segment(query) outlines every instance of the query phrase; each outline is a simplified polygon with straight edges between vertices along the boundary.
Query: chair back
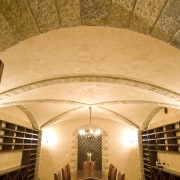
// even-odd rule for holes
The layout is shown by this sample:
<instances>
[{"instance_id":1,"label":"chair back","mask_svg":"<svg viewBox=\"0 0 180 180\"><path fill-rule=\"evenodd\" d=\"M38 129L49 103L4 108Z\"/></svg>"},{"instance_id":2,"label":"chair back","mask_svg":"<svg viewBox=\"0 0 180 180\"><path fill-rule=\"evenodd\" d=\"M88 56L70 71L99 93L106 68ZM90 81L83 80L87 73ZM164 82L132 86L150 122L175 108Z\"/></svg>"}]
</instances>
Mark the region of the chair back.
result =
<instances>
[{"instance_id":1,"label":"chair back","mask_svg":"<svg viewBox=\"0 0 180 180\"><path fill-rule=\"evenodd\" d=\"M96 165L95 161L91 161L90 166L91 171L95 171Z\"/></svg>"},{"instance_id":2,"label":"chair back","mask_svg":"<svg viewBox=\"0 0 180 180\"><path fill-rule=\"evenodd\" d=\"M68 178L68 180L71 180L71 175L70 164L68 163L67 162L66 166Z\"/></svg>"},{"instance_id":3,"label":"chair back","mask_svg":"<svg viewBox=\"0 0 180 180\"><path fill-rule=\"evenodd\" d=\"M64 166L63 166L61 170L62 170L62 180L68 180L68 174L66 165Z\"/></svg>"},{"instance_id":4,"label":"chair back","mask_svg":"<svg viewBox=\"0 0 180 180\"><path fill-rule=\"evenodd\" d=\"M121 180L125 180L125 173L122 173L121 178Z\"/></svg>"},{"instance_id":5,"label":"chair back","mask_svg":"<svg viewBox=\"0 0 180 180\"><path fill-rule=\"evenodd\" d=\"M84 176L89 176L93 177L95 174L95 170L96 166L95 168L96 164L95 161L87 162L89 161L83 161L83 170Z\"/></svg>"},{"instance_id":6,"label":"chair back","mask_svg":"<svg viewBox=\"0 0 180 180\"><path fill-rule=\"evenodd\" d=\"M83 171L90 171L88 170L94 171L95 169L96 164L95 161L87 162L89 161L83 161Z\"/></svg>"},{"instance_id":7,"label":"chair back","mask_svg":"<svg viewBox=\"0 0 180 180\"><path fill-rule=\"evenodd\" d=\"M125 180L125 173L121 173L121 171L119 171L118 174L117 180Z\"/></svg>"},{"instance_id":8,"label":"chair back","mask_svg":"<svg viewBox=\"0 0 180 180\"><path fill-rule=\"evenodd\" d=\"M58 171L54 173L54 180L61 180L61 173L62 172Z\"/></svg>"},{"instance_id":9,"label":"chair back","mask_svg":"<svg viewBox=\"0 0 180 180\"><path fill-rule=\"evenodd\" d=\"M112 170L110 180L116 180L117 173L117 169L114 165L112 168Z\"/></svg>"},{"instance_id":10,"label":"chair back","mask_svg":"<svg viewBox=\"0 0 180 180\"><path fill-rule=\"evenodd\" d=\"M111 178L111 176L113 164L111 164L109 165L108 176L108 180L112 179Z\"/></svg>"}]
</instances>

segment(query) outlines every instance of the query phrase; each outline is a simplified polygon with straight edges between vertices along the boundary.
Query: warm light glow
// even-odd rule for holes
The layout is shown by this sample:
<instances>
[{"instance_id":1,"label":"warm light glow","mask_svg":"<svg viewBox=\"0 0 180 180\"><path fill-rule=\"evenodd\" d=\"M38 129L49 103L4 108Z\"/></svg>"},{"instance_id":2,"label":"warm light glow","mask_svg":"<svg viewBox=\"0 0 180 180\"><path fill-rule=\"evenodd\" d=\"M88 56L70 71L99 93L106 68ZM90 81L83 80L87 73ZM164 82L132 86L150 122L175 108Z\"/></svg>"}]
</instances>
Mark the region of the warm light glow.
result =
<instances>
[{"instance_id":1,"label":"warm light glow","mask_svg":"<svg viewBox=\"0 0 180 180\"><path fill-rule=\"evenodd\" d=\"M138 135L136 130L129 130L125 132L124 135L123 140L125 145L129 147L136 146L137 146L138 142Z\"/></svg>"},{"instance_id":2,"label":"warm light glow","mask_svg":"<svg viewBox=\"0 0 180 180\"><path fill-rule=\"evenodd\" d=\"M91 128L90 127L89 132L92 136L94 134L94 130Z\"/></svg>"},{"instance_id":3,"label":"warm light glow","mask_svg":"<svg viewBox=\"0 0 180 180\"><path fill-rule=\"evenodd\" d=\"M83 138L90 138L92 136L97 137L101 136L101 130L99 129L93 129L91 128L86 130L84 129L80 129L79 131L79 135Z\"/></svg>"},{"instance_id":4,"label":"warm light glow","mask_svg":"<svg viewBox=\"0 0 180 180\"><path fill-rule=\"evenodd\" d=\"M101 134L101 130L100 129L96 129L94 133L96 137L97 136L100 136Z\"/></svg>"},{"instance_id":5,"label":"warm light glow","mask_svg":"<svg viewBox=\"0 0 180 180\"><path fill-rule=\"evenodd\" d=\"M97 138L98 137L101 135L101 130L99 129L94 129L92 125L91 127L91 107L89 107L90 116L90 120L89 129L80 129L79 131L79 135L83 138L88 138L92 137L92 136Z\"/></svg>"},{"instance_id":6,"label":"warm light glow","mask_svg":"<svg viewBox=\"0 0 180 180\"><path fill-rule=\"evenodd\" d=\"M80 129L79 132L80 137L81 136L85 136L85 130L84 129Z\"/></svg>"},{"instance_id":7,"label":"warm light glow","mask_svg":"<svg viewBox=\"0 0 180 180\"><path fill-rule=\"evenodd\" d=\"M57 141L57 137L58 137L55 132L51 129L44 129L42 132L42 144L46 146L54 146L55 145Z\"/></svg>"}]
</instances>

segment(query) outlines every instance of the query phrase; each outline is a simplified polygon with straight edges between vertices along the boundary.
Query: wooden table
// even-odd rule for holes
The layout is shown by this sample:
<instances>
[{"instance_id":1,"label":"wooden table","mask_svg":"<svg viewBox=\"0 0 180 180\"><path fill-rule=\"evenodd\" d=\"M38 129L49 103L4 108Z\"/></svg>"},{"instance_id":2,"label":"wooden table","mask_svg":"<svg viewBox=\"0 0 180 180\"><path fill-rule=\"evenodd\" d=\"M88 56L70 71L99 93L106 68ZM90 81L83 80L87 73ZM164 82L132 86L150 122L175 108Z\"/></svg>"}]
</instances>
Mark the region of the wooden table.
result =
<instances>
[{"instance_id":1,"label":"wooden table","mask_svg":"<svg viewBox=\"0 0 180 180\"><path fill-rule=\"evenodd\" d=\"M85 171L78 171L72 175L72 180L97 180L95 179L100 180L106 180L108 179L106 174L101 171L96 171L96 170L91 172Z\"/></svg>"}]
</instances>

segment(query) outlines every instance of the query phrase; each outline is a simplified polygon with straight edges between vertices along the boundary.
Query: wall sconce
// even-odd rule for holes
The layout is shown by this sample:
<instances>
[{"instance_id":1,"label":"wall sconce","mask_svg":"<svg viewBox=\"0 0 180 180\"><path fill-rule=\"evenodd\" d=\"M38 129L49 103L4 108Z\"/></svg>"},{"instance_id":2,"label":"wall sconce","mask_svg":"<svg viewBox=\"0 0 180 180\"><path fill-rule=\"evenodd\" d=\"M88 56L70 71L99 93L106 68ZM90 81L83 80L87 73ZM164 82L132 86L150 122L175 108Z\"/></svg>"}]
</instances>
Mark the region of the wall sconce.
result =
<instances>
[{"instance_id":1,"label":"wall sconce","mask_svg":"<svg viewBox=\"0 0 180 180\"><path fill-rule=\"evenodd\" d=\"M123 143L128 147L137 146L138 142L138 134L136 130L127 130L124 135L124 136L123 140L124 138Z\"/></svg>"},{"instance_id":2,"label":"wall sconce","mask_svg":"<svg viewBox=\"0 0 180 180\"><path fill-rule=\"evenodd\" d=\"M44 129L42 132L42 144L46 146L54 146L55 145L57 141L57 137L58 137L52 129Z\"/></svg>"}]
</instances>

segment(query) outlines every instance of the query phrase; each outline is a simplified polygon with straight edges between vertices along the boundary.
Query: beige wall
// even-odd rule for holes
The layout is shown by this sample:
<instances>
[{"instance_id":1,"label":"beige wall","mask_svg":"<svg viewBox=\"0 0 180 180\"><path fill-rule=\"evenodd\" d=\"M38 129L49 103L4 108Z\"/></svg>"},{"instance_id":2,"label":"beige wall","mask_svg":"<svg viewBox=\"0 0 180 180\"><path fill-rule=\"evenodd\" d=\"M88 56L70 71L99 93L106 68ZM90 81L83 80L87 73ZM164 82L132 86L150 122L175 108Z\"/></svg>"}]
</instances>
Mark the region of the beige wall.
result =
<instances>
[{"instance_id":1,"label":"beige wall","mask_svg":"<svg viewBox=\"0 0 180 180\"><path fill-rule=\"evenodd\" d=\"M19 108L15 107L8 107L4 108L0 108L0 119L13 123L24 126L28 128L32 128L31 122L28 119L28 118L25 113L20 110Z\"/></svg>"},{"instance_id":2,"label":"beige wall","mask_svg":"<svg viewBox=\"0 0 180 180\"><path fill-rule=\"evenodd\" d=\"M43 144L41 149L40 166L40 171L39 176L41 180L53 180L53 173L57 170L61 168L62 166L68 162L70 162L71 167L72 171L77 169L71 166L77 165L77 154L75 159L73 153L78 152L73 150L75 147L77 150L77 141L73 139L75 133L77 139L77 131L80 126L81 128L84 120L72 120L74 121L62 122L50 128L43 131ZM126 180L139 180L139 172L140 174L139 165L138 149L136 144L134 144L138 142L133 141L135 136L133 130L124 125L114 122L106 120L95 120L97 126L98 126L107 132L107 145L103 146L107 149L107 164L112 163L120 170L125 171L126 175ZM108 166L104 167L103 171L107 172ZM47 134L48 138L44 138Z\"/></svg>"},{"instance_id":3,"label":"beige wall","mask_svg":"<svg viewBox=\"0 0 180 180\"><path fill-rule=\"evenodd\" d=\"M167 124L180 121L180 110L178 109L168 108L168 112L169 113L165 114L164 109L162 109L156 114L155 115L152 119L150 123L149 128L152 128L156 127L164 125L162 124Z\"/></svg>"}]
</instances>

